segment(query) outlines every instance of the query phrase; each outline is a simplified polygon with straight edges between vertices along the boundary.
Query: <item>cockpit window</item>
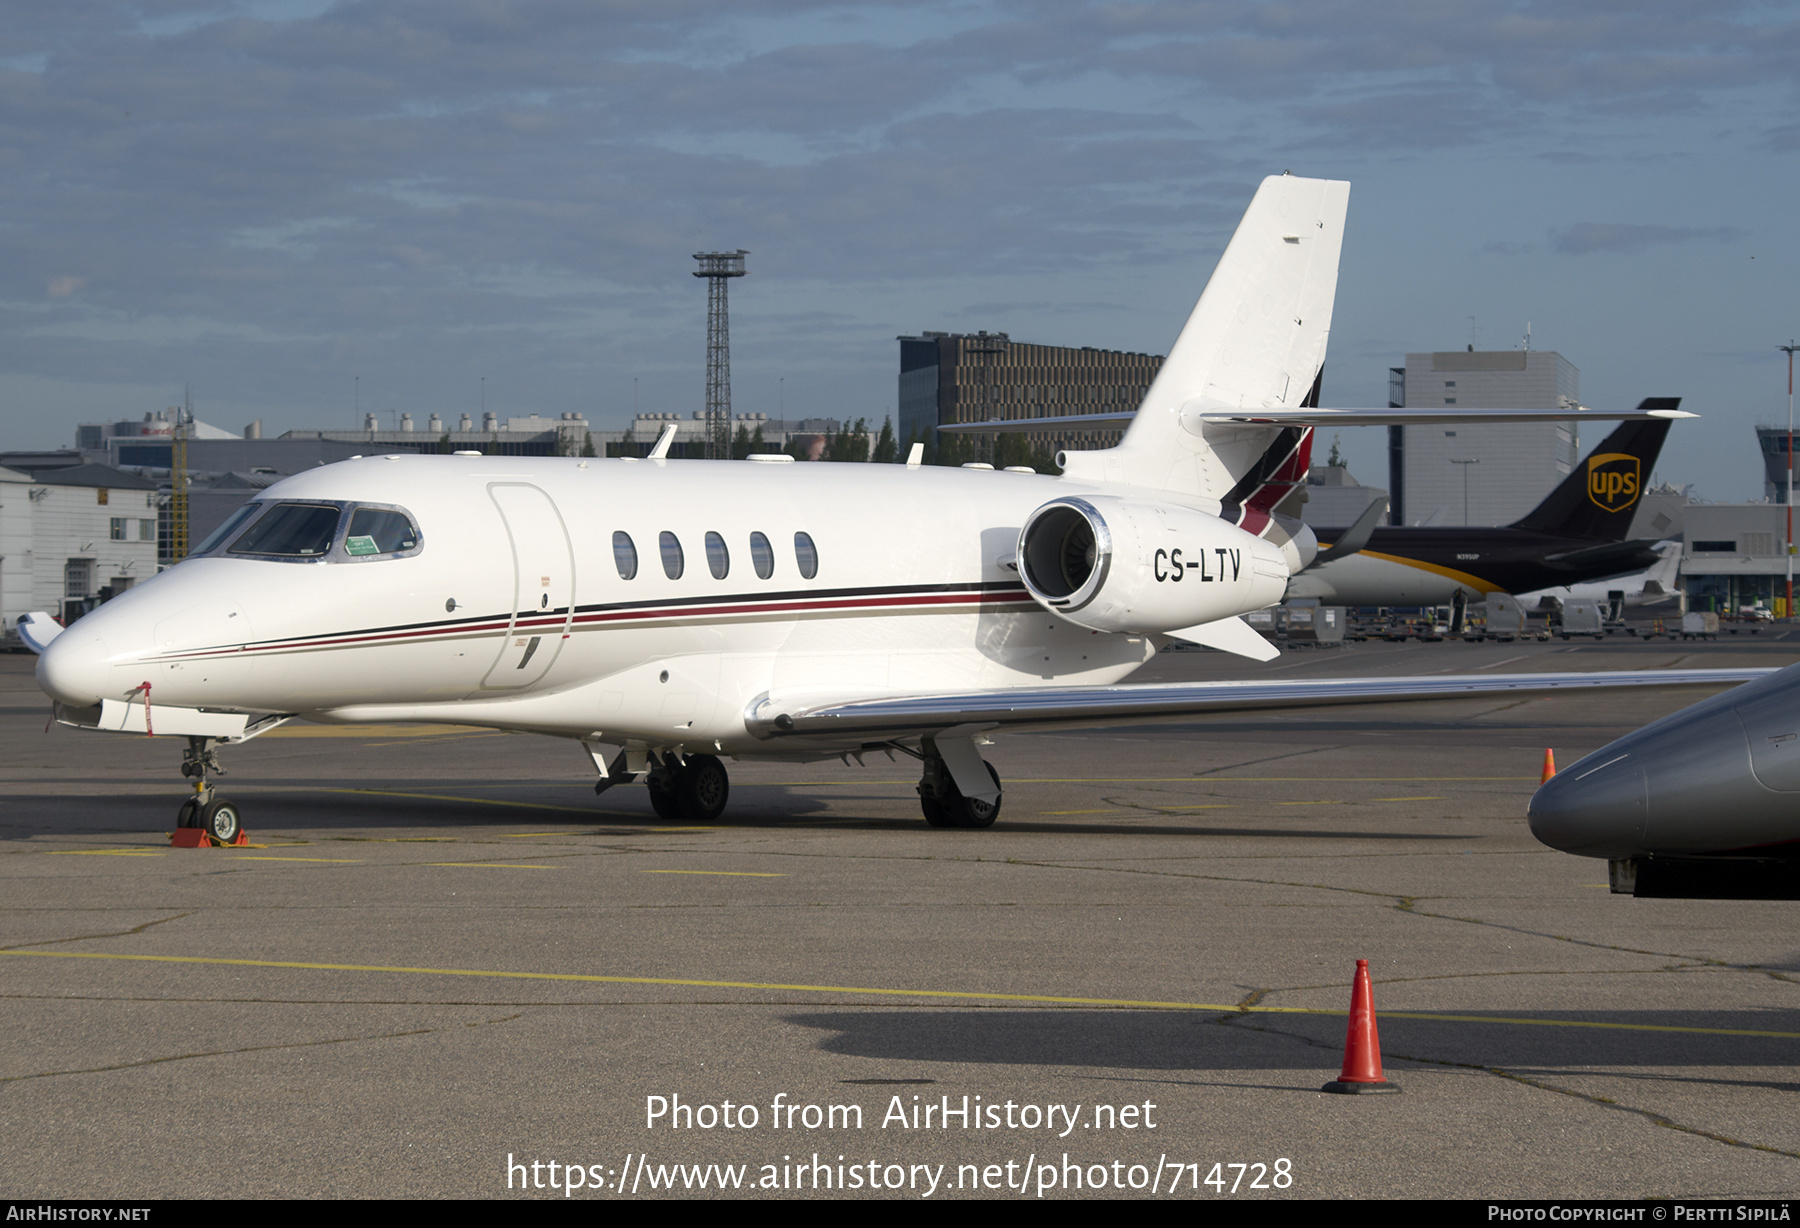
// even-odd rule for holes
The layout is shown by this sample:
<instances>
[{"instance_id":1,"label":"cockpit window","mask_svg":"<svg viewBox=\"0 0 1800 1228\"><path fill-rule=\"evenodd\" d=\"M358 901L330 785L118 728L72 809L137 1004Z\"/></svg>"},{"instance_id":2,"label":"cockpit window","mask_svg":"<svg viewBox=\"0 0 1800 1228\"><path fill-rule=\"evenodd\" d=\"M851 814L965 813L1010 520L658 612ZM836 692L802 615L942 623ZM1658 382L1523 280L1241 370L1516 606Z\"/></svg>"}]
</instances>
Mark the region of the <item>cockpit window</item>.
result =
<instances>
[{"instance_id":1,"label":"cockpit window","mask_svg":"<svg viewBox=\"0 0 1800 1228\"><path fill-rule=\"evenodd\" d=\"M277 505L232 544L227 553L297 558L317 558L328 553L332 545L340 515L338 507L314 504L282 503Z\"/></svg>"},{"instance_id":2,"label":"cockpit window","mask_svg":"<svg viewBox=\"0 0 1800 1228\"><path fill-rule=\"evenodd\" d=\"M190 555L199 555L204 554L220 546L267 506L261 502L251 502L241 507L211 533L196 547L190 551Z\"/></svg>"},{"instance_id":3,"label":"cockpit window","mask_svg":"<svg viewBox=\"0 0 1800 1228\"><path fill-rule=\"evenodd\" d=\"M345 544L345 554L355 557L410 551L418 545L418 536L410 519L403 512L363 506L353 513Z\"/></svg>"}]
</instances>

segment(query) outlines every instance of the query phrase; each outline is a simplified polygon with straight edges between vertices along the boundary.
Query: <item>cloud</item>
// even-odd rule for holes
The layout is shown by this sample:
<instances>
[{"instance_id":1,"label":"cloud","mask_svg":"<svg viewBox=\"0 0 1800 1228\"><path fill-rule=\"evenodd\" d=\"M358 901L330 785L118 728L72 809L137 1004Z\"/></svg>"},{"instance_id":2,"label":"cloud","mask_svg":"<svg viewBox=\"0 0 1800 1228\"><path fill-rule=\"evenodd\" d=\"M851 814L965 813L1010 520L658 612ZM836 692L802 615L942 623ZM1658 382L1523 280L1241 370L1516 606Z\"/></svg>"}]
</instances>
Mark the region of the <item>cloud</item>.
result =
<instances>
[{"instance_id":1,"label":"cloud","mask_svg":"<svg viewBox=\"0 0 1800 1228\"><path fill-rule=\"evenodd\" d=\"M1581 255L1604 252L1635 252L1654 246L1701 240L1730 241L1743 237L1741 232L1731 227L1699 228L1613 223L1586 222L1550 233L1553 249L1562 254Z\"/></svg>"},{"instance_id":2,"label":"cloud","mask_svg":"<svg viewBox=\"0 0 1800 1228\"><path fill-rule=\"evenodd\" d=\"M52 277L47 281L46 286L48 294L51 298L66 298L72 296L86 284L87 278L65 275Z\"/></svg>"}]
</instances>

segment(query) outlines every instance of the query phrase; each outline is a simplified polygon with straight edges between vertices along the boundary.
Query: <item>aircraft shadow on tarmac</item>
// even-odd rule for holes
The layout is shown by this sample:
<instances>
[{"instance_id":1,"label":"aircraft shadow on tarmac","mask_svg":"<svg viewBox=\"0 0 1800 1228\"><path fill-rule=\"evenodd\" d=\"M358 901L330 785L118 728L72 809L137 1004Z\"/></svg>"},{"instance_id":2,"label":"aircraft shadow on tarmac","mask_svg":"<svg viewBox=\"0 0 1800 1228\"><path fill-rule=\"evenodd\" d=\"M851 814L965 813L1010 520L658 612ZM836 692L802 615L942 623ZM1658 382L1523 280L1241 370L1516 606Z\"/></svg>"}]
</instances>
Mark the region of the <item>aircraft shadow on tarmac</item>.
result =
<instances>
[{"instance_id":1,"label":"aircraft shadow on tarmac","mask_svg":"<svg viewBox=\"0 0 1800 1228\"><path fill-rule=\"evenodd\" d=\"M516 825L537 827L548 821L583 828L642 830L685 825L656 818L643 791L628 787L603 798L588 812L577 791L555 801L512 797L488 801L405 794L471 786L392 781L384 791L320 793L315 786L277 793L283 782L259 782L269 793L252 788L230 794L245 807L245 828L254 841L260 828L304 838L308 831L454 829ZM1178 814L1122 811L1105 821L1040 819L1003 813L996 827L986 831L944 829L933 833L944 839L972 843L1009 834L1097 834L1352 841L1466 841L1469 837L1457 834L1284 827L1278 824L1229 826L1183 822ZM0 830L0 842L46 835L168 831L173 825L169 793L159 792L94 798L91 814L74 819L67 795L16 795L9 800L9 824ZM843 813L846 802L841 790L830 800L799 793L771 800L772 787L745 788L728 815L707 825L724 829L794 828L914 832L927 830L921 818Z\"/></svg>"},{"instance_id":2,"label":"aircraft shadow on tarmac","mask_svg":"<svg viewBox=\"0 0 1800 1228\"><path fill-rule=\"evenodd\" d=\"M1321 1070L1335 1065L1344 1043L1343 1015L1280 1015L1141 1010L875 1009L864 1011L804 1011L785 1016L788 1022L832 1033L817 1043L826 1052L896 1063L895 1079L919 1074L913 1063L1078 1067L1106 1070ZM1737 1068L1786 1074L1800 1056L1800 1039L1636 1030L1647 1027L1800 1032L1800 1011L1607 1011L1579 1012L1512 1010L1451 1013L1521 1021L1515 1024L1379 1016L1383 1059L1497 1067L1518 1073L1627 1068ZM1684 1081L1800 1090L1800 1083L1679 1076ZM1654 1069L1633 1077L1665 1078Z\"/></svg>"}]
</instances>

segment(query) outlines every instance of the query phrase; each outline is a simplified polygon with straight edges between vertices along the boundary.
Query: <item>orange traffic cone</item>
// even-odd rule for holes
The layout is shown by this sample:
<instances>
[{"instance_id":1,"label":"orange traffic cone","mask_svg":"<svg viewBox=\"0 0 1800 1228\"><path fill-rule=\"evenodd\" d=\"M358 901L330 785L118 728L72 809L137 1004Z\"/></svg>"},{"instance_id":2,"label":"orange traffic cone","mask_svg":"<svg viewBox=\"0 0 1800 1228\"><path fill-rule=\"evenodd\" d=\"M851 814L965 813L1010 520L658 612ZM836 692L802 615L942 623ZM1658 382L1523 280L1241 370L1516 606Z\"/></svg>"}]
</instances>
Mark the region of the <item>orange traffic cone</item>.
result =
<instances>
[{"instance_id":1,"label":"orange traffic cone","mask_svg":"<svg viewBox=\"0 0 1800 1228\"><path fill-rule=\"evenodd\" d=\"M1367 960L1358 959L1354 982L1343 1066L1338 1080L1322 1085L1323 1092L1348 1094L1398 1093L1402 1089L1384 1078L1380 1060L1379 1043Z\"/></svg>"},{"instance_id":2,"label":"orange traffic cone","mask_svg":"<svg viewBox=\"0 0 1800 1228\"><path fill-rule=\"evenodd\" d=\"M1552 749L1545 748L1540 785L1548 783L1557 772Z\"/></svg>"}]
</instances>

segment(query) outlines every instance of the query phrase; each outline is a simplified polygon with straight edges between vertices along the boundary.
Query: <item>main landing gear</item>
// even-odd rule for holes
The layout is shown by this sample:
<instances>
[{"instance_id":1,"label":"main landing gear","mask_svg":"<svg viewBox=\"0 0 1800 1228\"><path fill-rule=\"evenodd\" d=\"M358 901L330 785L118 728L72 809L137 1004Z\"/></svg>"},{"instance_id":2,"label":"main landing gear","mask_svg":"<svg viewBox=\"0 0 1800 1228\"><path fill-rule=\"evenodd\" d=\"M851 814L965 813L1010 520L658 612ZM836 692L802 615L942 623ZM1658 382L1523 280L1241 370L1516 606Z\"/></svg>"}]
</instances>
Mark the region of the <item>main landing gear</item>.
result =
<instances>
[{"instance_id":1,"label":"main landing gear","mask_svg":"<svg viewBox=\"0 0 1800 1228\"><path fill-rule=\"evenodd\" d=\"M660 755L650 754L652 766L645 779L654 811L662 819L710 822L717 820L725 810L729 795L728 773L722 761L715 756L702 754L677 758L673 753L665 752Z\"/></svg>"},{"instance_id":2,"label":"main landing gear","mask_svg":"<svg viewBox=\"0 0 1800 1228\"><path fill-rule=\"evenodd\" d=\"M993 781L995 795L991 801L964 795L945 761L928 740L923 757L923 775L917 787L924 818L932 827L984 829L994 824L1001 810L1000 779L992 764L982 759L977 760Z\"/></svg>"},{"instance_id":3,"label":"main landing gear","mask_svg":"<svg viewBox=\"0 0 1800 1228\"><path fill-rule=\"evenodd\" d=\"M182 764L182 775L194 780L194 795L182 804L177 817L177 829L197 829L214 843L225 845L237 843L242 833L240 813L236 804L218 795L208 782L209 773L222 776L226 774L216 755L214 739L190 735Z\"/></svg>"}]
</instances>

